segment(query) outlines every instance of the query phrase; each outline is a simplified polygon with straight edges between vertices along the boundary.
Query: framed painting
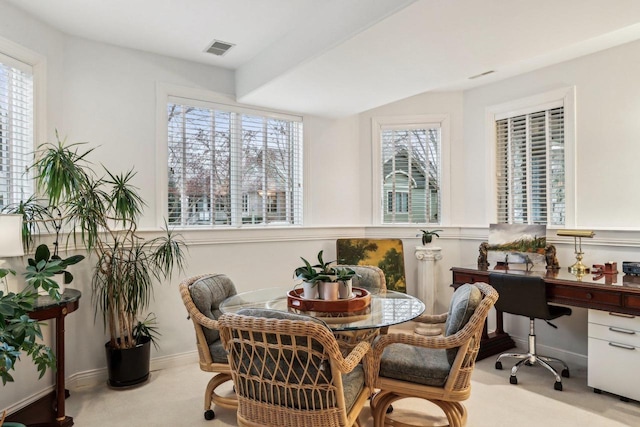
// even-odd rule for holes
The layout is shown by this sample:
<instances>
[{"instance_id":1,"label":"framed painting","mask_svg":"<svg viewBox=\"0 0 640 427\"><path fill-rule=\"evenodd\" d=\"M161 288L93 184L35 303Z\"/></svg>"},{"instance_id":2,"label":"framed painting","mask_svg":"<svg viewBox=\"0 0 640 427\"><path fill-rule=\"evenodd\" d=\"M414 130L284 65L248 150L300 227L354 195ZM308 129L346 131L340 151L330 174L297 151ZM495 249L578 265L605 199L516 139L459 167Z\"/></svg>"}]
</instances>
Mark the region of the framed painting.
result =
<instances>
[{"instance_id":1,"label":"framed painting","mask_svg":"<svg viewBox=\"0 0 640 427\"><path fill-rule=\"evenodd\" d=\"M490 224L488 244L487 261L501 265L522 264L526 266L531 265L543 264L546 260L545 256L546 246L546 225L508 224Z\"/></svg>"},{"instance_id":2,"label":"framed painting","mask_svg":"<svg viewBox=\"0 0 640 427\"><path fill-rule=\"evenodd\" d=\"M356 265L371 265L379 267L384 273L387 286L387 289L402 292L406 292L406 285L404 261L403 246L401 239L367 239L355 238L353 239L338 239L336 244L337 252L337 261L339 264Z\"/></svg>"}]
</instances>

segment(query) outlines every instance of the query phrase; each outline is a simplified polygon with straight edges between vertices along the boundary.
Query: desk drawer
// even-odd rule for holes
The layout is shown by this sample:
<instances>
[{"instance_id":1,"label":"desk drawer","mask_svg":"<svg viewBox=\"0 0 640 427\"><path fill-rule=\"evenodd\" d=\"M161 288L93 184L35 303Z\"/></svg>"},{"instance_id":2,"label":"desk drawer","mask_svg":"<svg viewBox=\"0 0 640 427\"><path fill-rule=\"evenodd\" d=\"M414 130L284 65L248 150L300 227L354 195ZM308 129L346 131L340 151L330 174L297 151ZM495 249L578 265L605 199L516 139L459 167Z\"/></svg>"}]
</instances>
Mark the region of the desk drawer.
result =
<instances>
[{"instance_id":1,"label":"desk drawer","mask_svg":"<svg viewBox=\"0 0 640 427\"><path fill-rule=\"evenodd\" d=\"M588 322L602 325L611 326L632 330L636 331L640 331L640 317L632 315L596 310L588 310Z\"/></svg>"},{"instance_id":2,"label":"desk drawer","mask_svg":"<svg viewBox=\"0 0 640 427\"><path fill-rule=\"evenodd\" d=\"M605 305L609 305L613 307L619 307L622 302L622 294L615 292L604 292L604 291L581 289L573 287L554 284L552 288L548 290L548 297L552 299L579 301L593 304L594 303Z\"/></svg>"},{"instance_id":3,"label":"desk drawer","mask_svg":"<svg viewBox=\"0 0 640 427\"><path fill-rule=\"evenodd\" d=\"M476 275L468 273L455 272L453 276L454 284L463 284L470 283L483 282L488 283L488 277L481 275Z\"/></svg>"},{"instance_id":4,"label":"desk drawer","mask_svg":"<svg viewBox=\"0 0 640 427\"><path fill-rule=\"evenodd\" d=\"M592 323L589 323L588 328L588 334L589 338L595 338L616 344L627 345L640 348L640 332L630 329L613 326L609 326Z\"/></svg>"},{"instance_id":5,"label":"desk drawer","mask_svg":"<svg viewBox=\"0 0 640 427\"><path fill-rule=\"evenodd\" d=\"M636 368L640 362L640 349L631 346L627 347L619 347L613 346L607 341L594 338L588 338L588 386L599 389L632 399L640 400L640 390L637 385L640 381L640 370Z\"/></svg>"}]
</instances>

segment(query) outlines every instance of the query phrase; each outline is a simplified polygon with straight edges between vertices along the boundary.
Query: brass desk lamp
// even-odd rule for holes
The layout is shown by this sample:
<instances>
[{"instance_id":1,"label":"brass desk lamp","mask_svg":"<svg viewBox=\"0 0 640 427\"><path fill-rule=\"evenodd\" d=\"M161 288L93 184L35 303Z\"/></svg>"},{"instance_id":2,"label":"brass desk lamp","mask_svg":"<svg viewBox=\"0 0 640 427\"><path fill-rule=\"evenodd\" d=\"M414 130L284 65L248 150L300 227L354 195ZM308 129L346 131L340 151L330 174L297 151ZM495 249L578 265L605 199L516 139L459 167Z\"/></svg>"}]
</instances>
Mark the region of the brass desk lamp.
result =
<instances>
[{"instance_id":1,"label":"brass desk lamp","mask_svg":"<svg viewBox=\"0 0 640 427\"><path fill-rule=\"evenodd\" d=\"M557 236L565 236L574 237L574 252L575 252L577 261L568 268L569 272L579 277L583 276L589 272L589 268L581 262L584 254L581 247L581 240L583 237L588 238L593 238L595 234L592 230L585 230L565 229L563 230L557 230Z\"/></svg>"}]
</instances>

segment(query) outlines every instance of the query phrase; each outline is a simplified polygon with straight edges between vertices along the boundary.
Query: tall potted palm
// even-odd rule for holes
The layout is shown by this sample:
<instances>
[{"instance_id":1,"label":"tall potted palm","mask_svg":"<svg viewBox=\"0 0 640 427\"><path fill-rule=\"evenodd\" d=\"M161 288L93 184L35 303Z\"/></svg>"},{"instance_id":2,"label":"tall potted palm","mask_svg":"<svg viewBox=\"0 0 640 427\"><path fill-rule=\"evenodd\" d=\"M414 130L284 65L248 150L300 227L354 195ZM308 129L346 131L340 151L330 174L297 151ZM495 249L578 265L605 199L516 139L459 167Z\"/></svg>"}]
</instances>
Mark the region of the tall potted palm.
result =
<instances>
[{"instance_id":1,"label":"tall potted palm","mask_svg":"<svg viewBox=\"0 0 640 427\"><path fill-rule=\"evenodd\" d=\"M155 284L171 276L174 268L183 269L185 250L184 242L165 225L165 235L146 241L137 234L137 224L145 204L132 182L135 175L134 171L115 173L102 166L104 176L98 176L86 158L94 149L84 149L84 143L66 143L58 138L56 143L45 143L38 148L34 165L37 188L47 197L50 204L60 209L65 228L69 230L68 236L81 244L97 258L92 274L92 298L97 313L102 315L105 327L109 331L110 339L105 345L109 372L109 384L114 387L127 386L144 382L148 377L149 370L150 344L156 337L153 317L146 317ZM132 360L131 353L141 353L142 361ZM122 361L131 361L131 366L122 366Z\"/></svg>"}]
</instances>

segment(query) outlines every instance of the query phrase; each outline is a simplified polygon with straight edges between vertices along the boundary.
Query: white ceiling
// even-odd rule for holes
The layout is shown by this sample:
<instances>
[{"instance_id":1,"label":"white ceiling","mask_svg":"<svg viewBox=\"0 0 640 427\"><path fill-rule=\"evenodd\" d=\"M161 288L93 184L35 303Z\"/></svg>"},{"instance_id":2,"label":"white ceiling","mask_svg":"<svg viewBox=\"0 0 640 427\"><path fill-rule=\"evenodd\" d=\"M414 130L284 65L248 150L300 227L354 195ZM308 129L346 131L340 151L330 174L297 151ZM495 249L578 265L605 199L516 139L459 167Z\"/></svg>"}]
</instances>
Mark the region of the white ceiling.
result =
<instances>
[{"instance_id":1,"label":"white ceiling","mask_svg":"<svg viewBox=\"0 0 640 427\"><path fill-rule=\"evenodd\" d=\"M297 112L332 117L354 114L427 91L471 88L640 38L640 0L154 0L0 0L19 8L66 34L235 70L238 102ZM236 44L225 56L217 57L203 52L214 39ZM476 79L468 78L490 70L495 73Z\"/></svg>"}]
</instances>

